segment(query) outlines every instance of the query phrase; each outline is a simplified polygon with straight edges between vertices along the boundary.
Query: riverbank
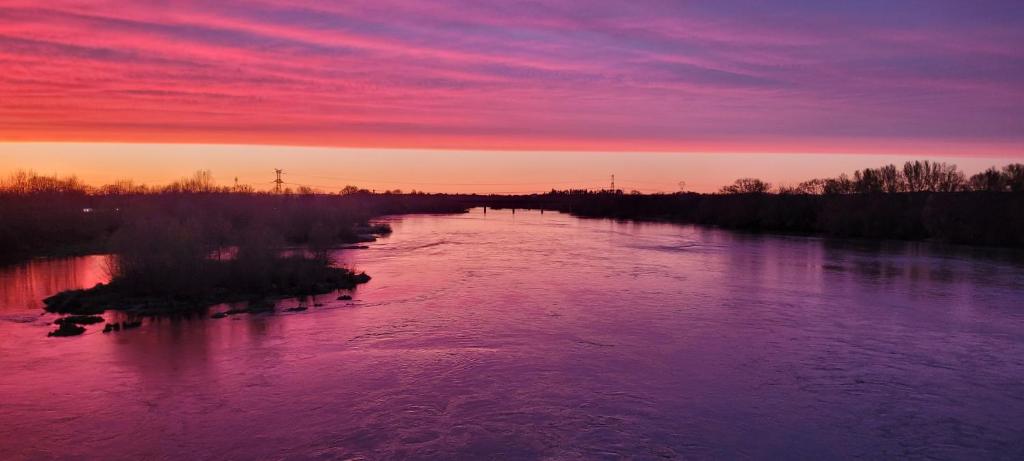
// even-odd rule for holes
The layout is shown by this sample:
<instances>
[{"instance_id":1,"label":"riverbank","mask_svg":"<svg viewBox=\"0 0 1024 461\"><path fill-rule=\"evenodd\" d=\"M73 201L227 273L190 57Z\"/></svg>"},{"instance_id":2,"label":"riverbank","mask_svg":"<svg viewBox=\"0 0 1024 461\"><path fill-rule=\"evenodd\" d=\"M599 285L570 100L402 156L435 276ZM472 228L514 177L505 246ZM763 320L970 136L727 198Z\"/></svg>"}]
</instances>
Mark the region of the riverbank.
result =
<instances>
[{"instance_id":1,"label":"riverbank","mask_svg":"<svg viewBox=\"0 0 1024 461\"><path fill-rule=\"evenodd\" d=\"M189 225L215 240L214 244L230 247L255 226L270 230L282 247L311 245L318 237L334 245L359 244L388 231L369 224L372 219L387 215L423 213L462 213L475 203L457 197L420 194L382 194L360 193L344 195L308 194L310 195L212 192L206 193L118 194L98 195L81 193L13 195L0 195L0 264L11 264L39 257L116 253L118 235L126 228L155 219L169 218Z\"/></svg>"},{"instance_id":2,"label":"riverbank","mask_svg":"<svg viewBox=\"0 0 1024 461\"><path fill-rule=\"evenodd\" d=\"M848 194L781 194L759 193L719 194L676 193L670 194L625 194L618 192L554 191L533 195L355 194L351 196L278 196L262 194L190 194L142 196L85 196L41 201L44 197L0 197L0 210L6 218L0 225L0 263L11 263L42 256L116 252L116 237L123 229L156 216L169 216L180 222L192 223L218 245L231 246L255 223L272 231L284 246L301 247L324 239L333 245L352 245L368 240L368 234L382 232L366 223L383 215L430 213L462 213L474 207L552 210L580 217L654 221L706 225L742 231L869 239L930 240L961 244L1024 248L1024 192L915 192Z\"/></svg>"},{"instance_id":3,"label":"riverbank","mask_svg":"<svg viewBox=\"0 0 1024 461\"><path fill-rule=\"evenodd\" d=\"M911 193L846 194L825 195L748 193L742 194L706 194L686 193L655 195L608 193L553 193L529 196L508 197L490 202L492 207L555 210L586 218L600 218L696 224L750 232L813 235L832 237L869 239L926 240L969 245L1024 248L1024 192L915 192Z\"/></svg>"}]
</instances>

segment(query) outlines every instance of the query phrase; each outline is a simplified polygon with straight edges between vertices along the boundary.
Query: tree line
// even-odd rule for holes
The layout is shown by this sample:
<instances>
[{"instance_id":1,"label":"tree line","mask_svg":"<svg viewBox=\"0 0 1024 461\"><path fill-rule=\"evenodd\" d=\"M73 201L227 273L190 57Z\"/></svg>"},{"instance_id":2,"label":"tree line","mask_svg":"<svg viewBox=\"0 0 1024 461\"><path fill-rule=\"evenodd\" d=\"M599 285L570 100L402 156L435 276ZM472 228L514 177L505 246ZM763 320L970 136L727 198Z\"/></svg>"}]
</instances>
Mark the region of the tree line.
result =
<instances>
[{"instance_id":1,"label":"tree line","mask_svg":"<svg viewBox=\"0 0 1024 461\"><path fill-rule=\"evenodd\" d=\"M110 183L97 186L88 185L76 176L41 175L33 171L19 170L0 180L0 196L57 195L81 195L114 196L166 194L272 194L277 192L270 189L259 189L254 186L238 182L237 177L232 185L219 185L210 170L200 170L187 177L176 180L164 185L149 185L138 183L131 179L120 179ZM327 195L331 193L306 185L282 188L280 195ZM345 185L335 195L372 194L377 192L351 185ZM378 192L382 194L404 194L400 188ZM409 194L419 195L424 193L412 189Z\"/></svg>"},{"instance_id":2,"label":"tree line","mask_svg":"<svg viewBox=\"0 0 1024 461\"><path fill-rule=\"evenodd\" d=\"M954 164L926 161L908 161L900 168L892 164L876 168L867 168L855 171L851 177L845 173L833 178L820 178L804 181L795 186L781 185L775 188L769 183L757 178L741 178L719 190L722 194L753 193L804 194L813 195L887 193L946 192L974 191L979 192L1024 192L1024 164L1017 163L1007 165L1000 169L993 167L969 177Z\"/></svg>"},{"instance_id":3,"label":"tree line","mask_svg":"<svg viewBox=\"0 0 1024 461\"><path fill-rule=\"evenodd\" d=\"M511 197L503 200L502 207L555 209L583 217L664 221L705 225L755 232L775 232L875 239L933 240L963 244L1024 247L1024 164L1011 164L999 169L994 167L968 177L954 165L925 161L912 161L899 168L894 165L859 170L850 175L804 181L796 186L775 186L758 178L742 178L712 194L681 192L665 194L625 194L618 190L555 190L540 196Z\"/></svg>"},{"instance_id":4,"label":"tree line","mask_svg":"<svg viewBox=\"0 0 1024 461\"><path fill-rule=\"evenodd\" d=\"M116 251L118 242L131 241L141 235L163 235L153 229L184 229L191 238L203 242L202 248L236 245L241 241L257 234L271 247L282 246L356 242L368 234L367 221L380 215L425 212L465 212L466 205L438 196L420 194L374 193L353 187L336 194L325 194L310 190L276 194L269 191L258 191L246 185L219 186L209 172L202 171L160 187L140 185L128 180L96 187L90 187L74 176L64 177L38 175L30 172L17 172L0 181L0 262L38 256Z\"/></svg>"},{"instance_id":5,"label":"tree line","mask_svg":"<svg viewBox=\"0 0 1024 461\"><path fill-rule=\"evenodd\" d=\"M810 180L793 187L774 187L760 179L744 178L714 194L682 193L649 195L579 189L520 196L494 195L376 193L349 185L333 195L309 190L277 194L238 184L219 186L205 170L162 187L140 185L128 180L92 188L75 177L44 176L20 171L0 181L0 261L36 256L110 251L125 233L149 223L158 228L186 229L213 247L234 245L257 230L272 235L264 241L285 245L308 245L320 242L351 242L359 239L368 220L380 215L425 212L460 212L475 206L553 209L587 217L657 220L710 225L753 231L806 233L863 238L933 239L960 243L1024 247L1024 164L989 169L968 177L953 165L924 161L859 170L852 175Z\"/></svg>"}]
</instances>

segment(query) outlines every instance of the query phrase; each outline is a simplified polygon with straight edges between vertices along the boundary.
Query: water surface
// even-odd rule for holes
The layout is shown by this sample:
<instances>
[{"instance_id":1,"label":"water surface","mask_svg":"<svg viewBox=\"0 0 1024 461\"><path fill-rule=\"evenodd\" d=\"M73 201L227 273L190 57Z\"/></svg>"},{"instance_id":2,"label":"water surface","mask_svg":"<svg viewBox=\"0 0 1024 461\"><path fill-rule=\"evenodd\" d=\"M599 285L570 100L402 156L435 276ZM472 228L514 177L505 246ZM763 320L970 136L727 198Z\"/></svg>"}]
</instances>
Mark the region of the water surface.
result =
<instances>
[{"instance_id":1,"label":"water surface","mask_svg":"<svg viewBox=\"0 0 1024 461\"><path fill-rule=\"evenodd\" d=\"M390 219L395 233L363 250L342 250L335 257L375 277L347 302L328 296L282 303L311 306L303 313L150 321L140 329L105 335L93 326L80 338L45 338L54 317L39 314L39 298L63 288L90 286L106 277L100 257L34 263L0 270L0 445L5 459L255 459L418 458L422 459L783 458L1024 458L1024 269L1019 256L1000 251L901 243L845 242L810 238L748 235L684 226L577 219L557 213L476 211L463 215L398 217Z\"/></svg>"}]
</instances>

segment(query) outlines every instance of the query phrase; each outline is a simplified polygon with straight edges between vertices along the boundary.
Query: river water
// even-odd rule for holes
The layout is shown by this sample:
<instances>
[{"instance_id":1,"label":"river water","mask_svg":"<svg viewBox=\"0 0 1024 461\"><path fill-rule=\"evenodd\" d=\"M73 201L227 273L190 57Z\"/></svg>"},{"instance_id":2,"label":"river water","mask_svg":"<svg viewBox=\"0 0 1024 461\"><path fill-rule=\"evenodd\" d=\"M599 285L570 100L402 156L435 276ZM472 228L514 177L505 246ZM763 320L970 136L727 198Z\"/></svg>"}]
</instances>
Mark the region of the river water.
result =
<instances>
[{"instance_id":1,"label":"river water","mask_svg":"<svg viewBox=\"0 0 1024 461\"><path fill-rule=\"evenodd\" d=\"M334 296L284 301L281 306L309 305L305 312L151 321L137 329L104 335L96 325L77 338L46 338L54 316L40 314L40 298L65 288L90 286L106 278L102 256L36 262L0 270L0 447L3 459L384 459L851 458L1024 459L1024 264L1019 255L997 250L740 234L697 227L577 219L564 214L477 210L461 215L390 217L394 233L362 250L341 250L335 258L375 277L344 302Z\"/></svg>"}]
</instances>

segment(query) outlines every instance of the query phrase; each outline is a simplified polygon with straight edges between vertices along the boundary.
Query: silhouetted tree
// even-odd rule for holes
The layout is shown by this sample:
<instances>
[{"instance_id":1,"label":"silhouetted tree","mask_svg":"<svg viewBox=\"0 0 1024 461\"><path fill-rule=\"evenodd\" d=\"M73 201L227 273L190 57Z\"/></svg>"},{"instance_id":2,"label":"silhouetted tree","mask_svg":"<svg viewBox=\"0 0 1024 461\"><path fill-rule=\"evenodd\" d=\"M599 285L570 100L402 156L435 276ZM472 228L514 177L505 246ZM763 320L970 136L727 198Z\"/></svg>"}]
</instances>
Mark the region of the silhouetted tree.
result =
<instances>
[{"instance_id":1,"label":"silhouetted tree","mask_svg":"<svg viewBox=\"0 0 1024 461\"><path fill-rule=\"evenodd\" d=\"M850 194L855 192L854 184L845 173L844 173L836 178L825 179L823 183L822 193L827 195L844 194Z\"/></svg>"},{"instance_id":2,"label":"silhouetted tree","mask_svg":"<svg viewBox=\"0 0 1024 461\"><path fill-rule=\"evenodd\" d=\"M904 179L895 165L889 164L878 169L878 175L880 179L883 191L889 193L896 193L906 191L906 185Z\"/></svg>"},{"instance_id":3,"label":"silhouetted tree","mask_svg":"<svg viewBox=\"0 0 1024 461\"><path fill-rule=\"evenodd\" d=\"M111 275L120 280L128 287L139 292L156 293L183 293L203 284L197 282L207 276L206 269L209 255L214 249L212 242L205 238L201 223L195 219L181 220L161 214L147 216L120 229L114 237L113 249L117 255L113 260Z\"/></svg>"},{"instance_id":4,"label":"silhouetted tree","mask_svg":"<svg viewBox=\"0 0 1024 461\"><path fill-rule=\"evenodd\" d=\"M127 179L122 179L116 181L113 183L102 186L99 189L99 193L103 195L135 195L150 193L150 188L144 185L134 183L134 181Z\"/></svg>"},{"instance_id":5,"label":"silhouetted tree","mask_svg":"<svg viewBox=\"0 0 1024 461\"><path fill-rule=\"evenodd\" d=\"M1010 164L1004 167L1003 172L1006 177L1007 185L1010 190L1014 192L1024 192L1024 164L1017 163L1013 164Z\"/></svg>"},{"instance_id":6,"label":"silhouetted tree","mask_svg":"<svg viewBox=\"0 0 1024 461\"><path fill-rule=\"evenodd\" d=\"M853 188L856 193L881 193L883 190L883 182L882 177L878 170L868 168L855 171L853 181Z\"/></svg>"},{"instance_id":7,"label":"silhouetted tree","mask_svg":"<svg viewBox=\"0 0 1024 461\"><path fill-rule=\"evenodd\" d=\"M1008 186L1007 177L1003 172L993 167L970 177L969 184L969 188L974 191L1002 192L1007 190Z\"/></svg>"},{"instance_id":8,"label":"silhouetted tree","mask_svg":"<svg viewBox=\"0 0 1024 461\"><path fill-rule=\"evenodd\" d=\"M170 193L204 193L227 192L227 188L221 189L216 186L212 173L208 170L199 170L194 173L193 176L176 181L165 187L164 191Z\"/></svg>"},{"instance_id":9,"label":"silhouetted tree","mask_svg":"<svg viewBox=\"0 0 1024 461\"><path fill-rule=\"evenodd\" d=\"M819 195L824 193L825 187L825 180L821 179L814 179L802 182L796 187L796 193L803 194Z\"/></svg>"},{"instance_id":10,"label":"silhouetted tree","mask_svg":"<svg viewBox=\"0 0 1024 461\"><path fill-rule=\"evenodd\" d=\"M56 195L84 195L92 191L75 176L62 177L52 176L43 176L31 171L20 170L9 175L6 179L0 180L0 194L11 195L39 195L43 194Z\"/></svg>"},{"instance_id":11,"label":"silhouetted tree","mask_svg":"<svg viewBox=\"0 0 1024 461\"><path fill-rule=\"evenodd\" d=\"M906 162L903 169L906 191L911 192L951 192L960 190L965 182L964 174L959 171L955 165L927 161L920 161Z\"/></svg>"},{"instance_id":12,"label":"silhouetted tree","mask_svg":"<svg viewBox=\"0 0 1024 461\"><path fill-rule=\"evenodd\" d=\"M719 193L728 194L759 193L765 193L769 192L771 188L770 184L759 179L753 178L739 178L731 185L722 187Z\"/></svg>"}]
</instances>

